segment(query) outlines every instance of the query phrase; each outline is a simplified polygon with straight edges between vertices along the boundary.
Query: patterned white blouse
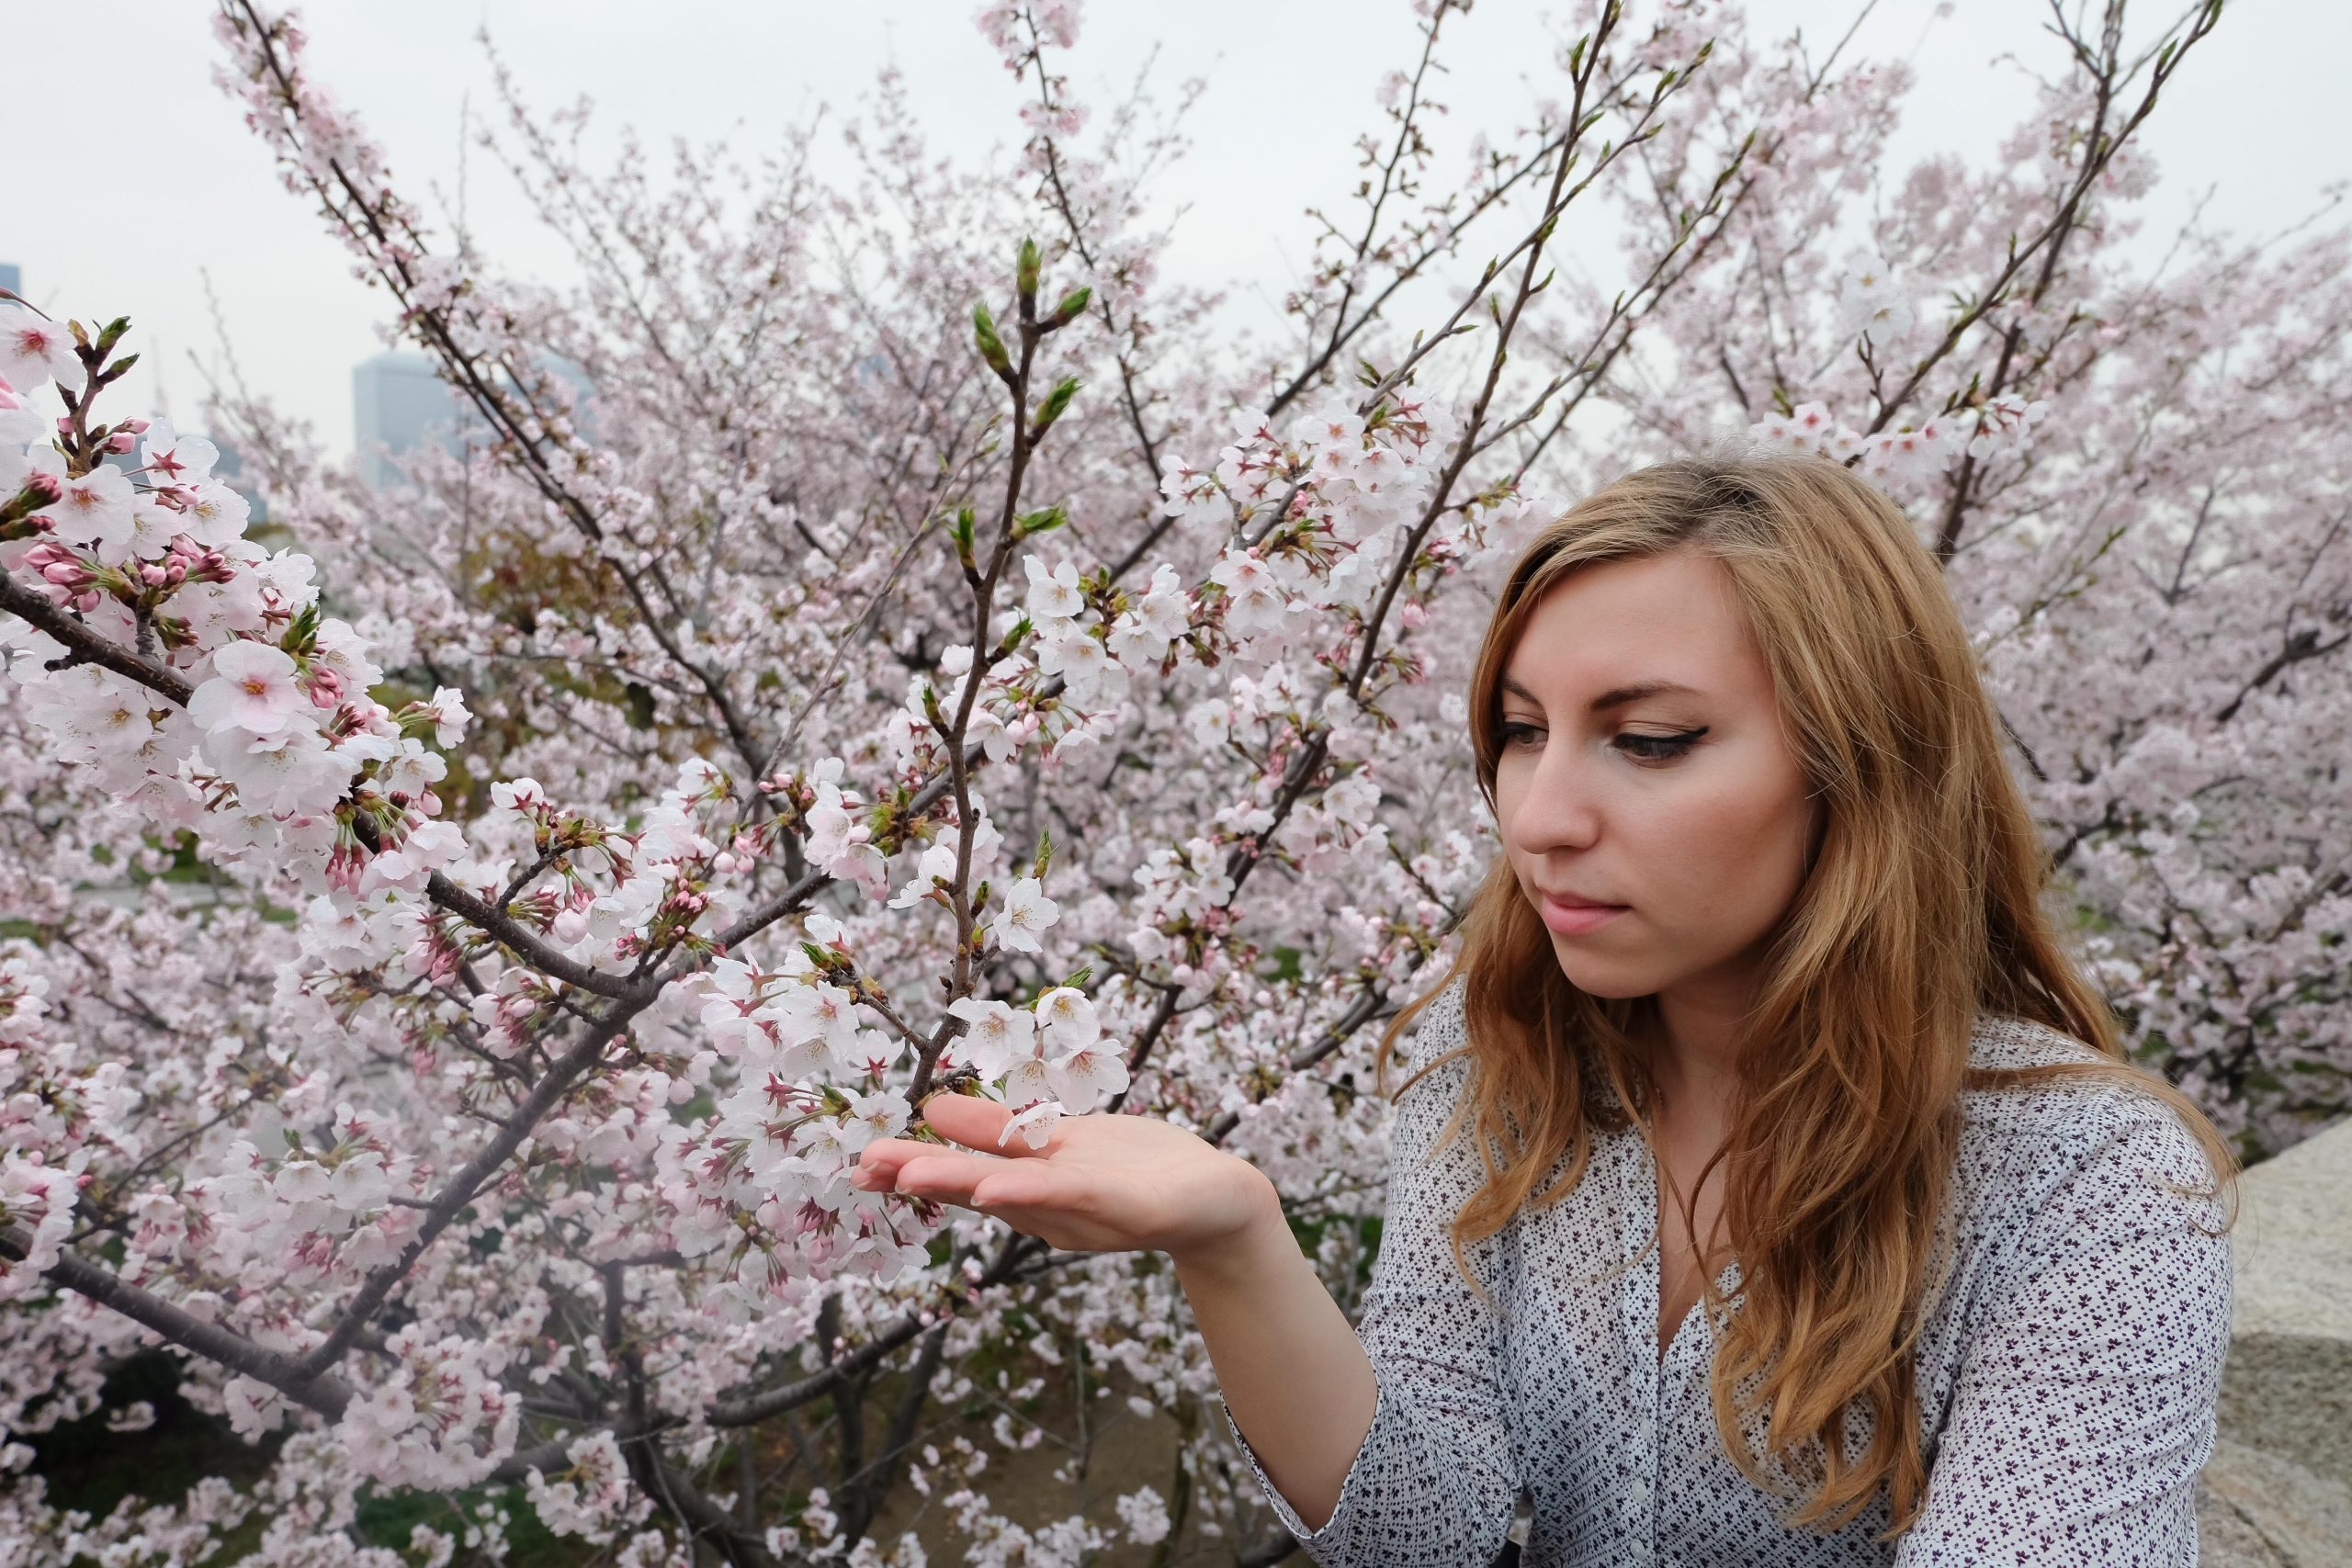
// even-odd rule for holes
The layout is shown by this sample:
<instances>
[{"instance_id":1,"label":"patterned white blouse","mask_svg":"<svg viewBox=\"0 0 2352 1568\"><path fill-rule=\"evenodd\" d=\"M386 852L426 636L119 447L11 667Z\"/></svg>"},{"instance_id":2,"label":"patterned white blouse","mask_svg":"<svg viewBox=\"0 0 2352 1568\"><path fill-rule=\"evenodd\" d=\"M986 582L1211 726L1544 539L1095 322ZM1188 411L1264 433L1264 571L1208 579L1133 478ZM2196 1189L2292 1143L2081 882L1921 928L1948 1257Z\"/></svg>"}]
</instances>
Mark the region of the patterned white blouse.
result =
<instances>
[{"instance_id":1,"label":"patterned white blouse","mask_svg":"<svg viewBox=\"0 0 2352 1568\"><path fill-rule=\"evenodd\" d=\"M2230 1260L2218 1202L2169 1190L2211 1184L2202 1150L2162 1103L2123 1086L2081 1082L1969 1094L1951 1198L1960 1245L1917 1354L1921 1434L1930 1473L1922 1513L1903 1538L1884 1543L1885 1498L1836 1532L1791 1529L1778 1517L1789 1504L1747 1480L1722 1448L1708 1393L1713 1327L1694 1305L1659 1357L1656 1175L1645 1144L1631 1128L1597 1136L1588 1173L1568 1197L1522 1214L1469 1253L1498 1310L1484 1305L1454 1270L1447 1227L1481 1177L1466 1135L1432 1149L1471 1070L1467 1055L1431 1070L1399 1100L1390 1153L1386 1218L1358 1331L1376 1373L1377 1409L1328 1523L1308 1530L1233 1426L1244 1457L1283 1523L1324 1568L1487 1568L1503 1549L1522 1495L1531 1502L1524 1568L1660 1564L1689 1568L2047 1564L2193 1568L2198 1553L2191 1483L2211 1451L2230 1313ZM1979 1066L2010 1066L2094 1055L2090 1047L2031 1021L1986 1014L1977 1022L1971 1058ZM1407 1071L1464 1043L1459 982L1421 1015ZM1848 1436L1867 1439L1867 1419L1857 1411ZM1736 1290L1736 1261L1718 1282Z\"/></svg>"}]
</instances>

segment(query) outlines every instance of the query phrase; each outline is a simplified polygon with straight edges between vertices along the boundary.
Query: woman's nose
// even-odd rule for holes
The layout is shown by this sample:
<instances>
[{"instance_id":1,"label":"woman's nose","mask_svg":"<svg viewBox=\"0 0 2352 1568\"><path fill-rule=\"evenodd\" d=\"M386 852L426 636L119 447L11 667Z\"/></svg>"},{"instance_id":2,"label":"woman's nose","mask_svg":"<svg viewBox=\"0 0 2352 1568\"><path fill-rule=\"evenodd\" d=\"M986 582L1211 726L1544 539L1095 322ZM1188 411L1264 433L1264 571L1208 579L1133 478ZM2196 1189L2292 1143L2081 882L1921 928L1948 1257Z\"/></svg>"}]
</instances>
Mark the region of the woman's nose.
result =
<instances>
[{"instance_id":1,"label":"woman's nose","mask_svg":"<svg viewBox=\"0 0 2352 1568\"><path fill-rule=\"evenodd\" d=\"M1579 759L1569 745L1555 740L1544 748L1505 828L1513 847L1523 853L1536 854L1557 849L1586 849L1597 839L1600 818Z\"/></svg>"}]
</instances>

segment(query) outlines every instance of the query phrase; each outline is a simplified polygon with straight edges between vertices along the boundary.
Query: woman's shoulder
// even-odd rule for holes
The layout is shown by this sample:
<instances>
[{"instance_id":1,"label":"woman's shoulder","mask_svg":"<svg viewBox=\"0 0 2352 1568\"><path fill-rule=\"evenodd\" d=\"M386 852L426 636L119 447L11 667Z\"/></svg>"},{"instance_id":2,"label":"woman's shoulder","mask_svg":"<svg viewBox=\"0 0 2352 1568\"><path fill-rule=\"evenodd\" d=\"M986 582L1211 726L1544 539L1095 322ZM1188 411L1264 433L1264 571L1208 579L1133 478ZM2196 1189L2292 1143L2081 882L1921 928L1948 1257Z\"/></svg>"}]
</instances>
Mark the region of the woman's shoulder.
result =
<instances>
[{"instance_id":1,"label":"woman's shoulder","mask_svg":"<svg viewBox=\"0 0 2352 1568\"><path fill-rule=\"evenodd\" d=\"M1449 1119L1467 1090L1476 1064L1469 1049L1464 1016L1465 977L1458 975L1421 1010L1399 1036L1387 1072L1388 1092L1395 1097L1397 1119L1396 1137L1427 1145L1440 1125Z\"/></svg>"},{"instance_id":2,"label":"woman's shoulder","mask_svg":"<svg viewBox=\"0 0 2352 1568\"><path fill-rule=\"evenodd\" d=\"M1972 1037L1971 1067L1999 1072L2076 1064L2112 1070L2058 1074L2020 1081L1973 1084L1964 1089L1958 1173L1962 1194L1974 1207L2033 1213L2062 1190L2121 1192L2146 1185L2204 1188L2214 1177L2204 1145L2144 1070L2104 1054L2087 1043L2036 1021L1988 1012L1979 1015Z\"/></svg>"},{"instance_id":3,"label":"woman's shoulder","mask_svg":"<svg viewBox=\"0 0 2352 1568\"><path fill-rule=\"evenodd\" d=\"M1473 1058L1468 1051L1464 1009L1467 977L1457 974L1412 1018L1398 1037L1389 1067L1392 1092L1433 1063L1457 1053L1419 1081L1444 1080L1458 1091L1466 1077ZM1417 1083L1410 1093L1421 1092Z\"/></svg>"},{"instance_id":4,"label":"woman's shoulder","mask_svg":"<svg viewBox=\"0 0 2352 1568\"><path fill-rule=\"evenodd\" d=\"M2168 1105L2152 1091L2155 1079L2143 1069L2104 1053L2085 1041L2037 1021L1987 1010L1979 1013L1971 1033L1969 1066L1973 1071L2006 1075L1988 1081L1972 1081L1962 1091L1963 1116L1969 1128L1993 1134L2102 1136L2123 1124L2149 1119L2177 1121ZM2111 1069L2057 1073L2013 1080L2007 1074L2063 1066Z\"/></svg>"}]
</instances>

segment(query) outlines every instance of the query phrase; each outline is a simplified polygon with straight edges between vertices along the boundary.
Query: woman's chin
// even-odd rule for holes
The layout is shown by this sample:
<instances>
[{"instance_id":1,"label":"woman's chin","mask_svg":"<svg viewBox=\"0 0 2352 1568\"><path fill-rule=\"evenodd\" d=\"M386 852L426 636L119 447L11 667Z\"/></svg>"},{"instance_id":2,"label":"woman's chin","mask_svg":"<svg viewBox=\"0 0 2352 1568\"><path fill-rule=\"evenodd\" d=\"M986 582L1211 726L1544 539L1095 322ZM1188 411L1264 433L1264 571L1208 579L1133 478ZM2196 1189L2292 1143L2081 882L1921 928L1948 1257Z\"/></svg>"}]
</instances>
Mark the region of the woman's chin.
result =
<instances>
[{"instance_id":1,"label":"woman's chin","mask_svg":"<svg viewBox=\"0 0 2352 1568\"><path fill-rule=\"evenodd\" d=\"M1554 945L1563 974L1574 986L1589 996L1606 999L1632 998L1653 994L1658 987L1654 979L1634 973L1622 966L1596 962L1590 953L1578 948L1575 939L1554 936Z\"/></svg>"}]
</instances>

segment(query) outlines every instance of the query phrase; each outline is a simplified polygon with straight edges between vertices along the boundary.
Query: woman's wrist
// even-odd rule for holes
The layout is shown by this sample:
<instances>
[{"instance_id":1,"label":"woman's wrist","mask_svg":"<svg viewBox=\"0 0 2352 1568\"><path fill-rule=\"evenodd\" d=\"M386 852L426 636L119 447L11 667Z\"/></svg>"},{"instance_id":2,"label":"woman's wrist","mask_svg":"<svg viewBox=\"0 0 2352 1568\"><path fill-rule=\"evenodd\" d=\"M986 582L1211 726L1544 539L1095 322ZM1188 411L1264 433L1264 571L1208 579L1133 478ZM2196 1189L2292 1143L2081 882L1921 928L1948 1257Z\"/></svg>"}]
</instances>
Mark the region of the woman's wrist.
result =
<instances>
[{"instance_id":1,"label":"woman's wrist","mask_svg":"<svg viewBox=\"0 0 2352 1568\"><path fill-rule=\"evenodd\" d=\"M1216 1290L1266 1276L1265 1271L1301 1256L1272 1182L1255 1168L1237 1159L1242 1173L1236 1178L1246 1185L1248 1219L1227 1234L1199 1240L1169 1255L1189 1295L1195 1284Z\"/></svg>"}]
</instances>

